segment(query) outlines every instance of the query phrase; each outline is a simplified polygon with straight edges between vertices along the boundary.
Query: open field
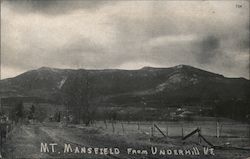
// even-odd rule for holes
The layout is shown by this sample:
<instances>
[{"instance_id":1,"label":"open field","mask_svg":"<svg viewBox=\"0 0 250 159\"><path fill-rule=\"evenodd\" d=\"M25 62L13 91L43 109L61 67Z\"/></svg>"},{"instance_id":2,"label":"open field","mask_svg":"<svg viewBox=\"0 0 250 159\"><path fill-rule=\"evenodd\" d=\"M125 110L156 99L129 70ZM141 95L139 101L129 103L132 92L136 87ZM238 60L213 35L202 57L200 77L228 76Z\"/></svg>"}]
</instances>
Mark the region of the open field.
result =
<instances>
[{"instance_id":1,"label":"open field","mask_svg":"<svg viewBox=\"0 0 250 159\"><path fill-rule=\"evenodd\" d=\"M144 122L139 123L135 122L125 123L117 122L114 124L115 130L113 133L113 128L111 123L106 123L99 121L89 127L85 127L84 125L69 125L67 126L61 123L50 123L22 125L16 125L8 137L2 148L2 155L6 158L66 158L89 158L94 159L98 158L102 159L107 158L129 159L133 158L138 159L144 158L145 159L152 158L156 159L161 158L169 158L173 159L180 158L194 158L233 159L238 159L250 157L250 144L250 140L248 137L238 136L238 131L241 131L243 135L245 133L249 133L247 125L239 125L235 127L230 126L232 130L228 137L223 136L219 138L214 137L214 133L211 135L206 135L204 130L210 126L214 126L214 123L202 123L190 124L179 122L173 123L159 122L155 122L156 125L166 133L165 126L168 125L168 137L164 137L155 129L153 135L149 133L152 123ZM183 124L184 136L195 128L197 125L201 127L201 133L205 136L207 140L217 146L223 146L224 149L214 149L215 156L211 154L207 155L204 154L204 148L210 148L212 147L202 141L195 135L184 141L182 139L182 133L178 132L182 129ZM152 154L152 147L157 147L158 150L164 149L167 150L192 150L196 147L199 151L199 155L168 155ZM110 154L106 155L90 153L79 153L75 152L75 147L84 148L117 148L121 151L119 154ZM49 147L49 152L41 152L41 143L56 143L55 152L52 152L51 147ZM128 148L132 148L138 150L146 150L149 154L128 154ZM70 144L72 148L72 152L70 151L64 153L65 148L65 144ZM225 135L228 135L229 127L224 122L221 126L225 128ZM213 127L210 132L217 131ZM124 128L124 134L123 131L122 124ZM236 130L240 128L241 130ZM210 131L205 132L209 133Z\"/></svg>"}]
</instances>

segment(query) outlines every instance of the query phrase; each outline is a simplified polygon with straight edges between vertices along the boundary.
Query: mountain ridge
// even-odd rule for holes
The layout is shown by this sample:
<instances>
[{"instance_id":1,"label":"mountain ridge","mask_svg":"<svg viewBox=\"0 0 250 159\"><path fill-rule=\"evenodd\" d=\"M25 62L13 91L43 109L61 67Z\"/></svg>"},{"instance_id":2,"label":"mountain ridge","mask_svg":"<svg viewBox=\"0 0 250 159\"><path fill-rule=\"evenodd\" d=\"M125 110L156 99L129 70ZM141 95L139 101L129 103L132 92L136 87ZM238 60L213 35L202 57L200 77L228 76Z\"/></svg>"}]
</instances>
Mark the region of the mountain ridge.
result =
<instances>
[{"instance_id":1,"label":"mountain ridge","mask_svg":"<svg viewBox=\"0 0 250 159\"><path fill-rule=\"evenodd\" d=\"M66 97L61 95L69 94L67 91L72 90L78 91L80 89L86 92L86 81L88 81L92 96L93 101L100 101L101 98L102 103L122 104L123 102L128 103L138 101L142 98L148 100L163 101L163 103L190 102L201 102L206 100L210 101L221 100L228 100L233 98L245 100L249 97L249 80L242 78L229 78L219 74L214 73L187 65L178 65L173 67L165 68L150 67L148 66L135 70L109 69L90 69L62 69L46 67L42 67L37 69L28 71L15 77L6 79L0 81L0 92L1 97L11 97L20 96L26 97L33 96L57 101L58 103Z\"/></svg>"},{"instance_id":2,"label":"mountain ridge","mask_svg":"<svg viewBox=\"0 0 250 159\"><path fill-rule=\"evenodd\" d=\"M33 69L25 72L16 76L3 79L0 81L7 79L15 78L16 77L29 72L38 71L55 71L53 72L60 71L75 71L79 70L94 71L130 71L147 70L156 70L169 69L173 68L174 69L180 69L184 68L195 69L207 72L221 76L226 77L224 78L239 79L237 78L242 79L250 80L244 77L227 77L219 73L215 73L211 71L208 71L204 69L199 69L201 68L194 67L190 65L181 64L179 65L168 67L159 67L145 66L138 69L116 69L118 68L110 69L89 69L81 68L77 69L65 68L59 68L43 66L36 69Z\"/></svg>"}]
</instances>

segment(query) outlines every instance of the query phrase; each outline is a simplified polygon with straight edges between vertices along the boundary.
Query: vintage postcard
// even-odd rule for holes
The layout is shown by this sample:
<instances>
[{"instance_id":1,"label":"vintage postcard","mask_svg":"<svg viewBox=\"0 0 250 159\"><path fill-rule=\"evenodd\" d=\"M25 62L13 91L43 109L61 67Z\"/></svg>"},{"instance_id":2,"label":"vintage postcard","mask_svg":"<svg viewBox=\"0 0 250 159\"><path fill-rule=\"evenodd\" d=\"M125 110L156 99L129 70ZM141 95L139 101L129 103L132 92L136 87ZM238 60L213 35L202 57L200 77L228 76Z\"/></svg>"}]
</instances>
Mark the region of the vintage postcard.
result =
<instances>
[{"instance_id":1,"label":"vintage postcard","mask_svg":"<svg viewBox=\"0 0 250 159\"><path fill-rule=\"evenodd\" d=\"M216 0L198 1L184 0L180 1L174 0L1 0L1 21L0 114L0 158L7 159L57 159L61 158L98 159L250 159L250 108L249 43L250 28L249 19L249 0L230 0L224 1Z\"/></svg>"}]
</instances>

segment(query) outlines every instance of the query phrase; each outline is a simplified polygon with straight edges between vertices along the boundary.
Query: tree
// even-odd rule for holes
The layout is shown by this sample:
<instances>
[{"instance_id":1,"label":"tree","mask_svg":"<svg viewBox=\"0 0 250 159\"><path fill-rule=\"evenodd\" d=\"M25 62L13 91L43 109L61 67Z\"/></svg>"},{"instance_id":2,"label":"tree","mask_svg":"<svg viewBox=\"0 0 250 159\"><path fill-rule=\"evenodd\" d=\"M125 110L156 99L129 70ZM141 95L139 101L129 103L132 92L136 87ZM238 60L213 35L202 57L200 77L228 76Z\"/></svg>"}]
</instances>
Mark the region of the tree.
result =
<instances>
[{"instance_id":1,"label":"tree","mask_svg":"<svg viewBox=\"0 0 250 159\"><path fill-rule=\"evenodd\" d=\"M28 119L34 119L35 110L35 106L33 104L30 108L28 116Z\"/></svg>"},{"instance_id":2,"label":"tree","mask_svg":"<svg viewBox=\"0 0 250 159\"><path fill-rule=\"evenodd\" d=\"M24 117L24 111L23 102L19 102L15 107L14 109L15 121L18 122L21 120L21 123Z\"/></svg>"},{"instance_id":3,"label":"tree","mask_svg":"<svg viewBox=\"0 0 250 159\"><path fill-rule=\"evenodd\" d=\"M30 109L30 111L33 115L35 112L35 106L33 104Z\"/></svg>"},{"instance_id":4,"label":"tree","mask_svg":"<svg viewBox=\"0 0 250 159\"><path fill-rule=\"evenodd\" d=\"M61 120L61 112L60 111L56 111L56 113L54 115L54 119L56 122L60 122Z\"/></svg>"},{"instance_id":5,"label":"tree","mask_svg":"<svg viewBox=\"0 0 250 159\"><path fill-rule=\"evenodd\" d=\"M34 117L37 121L42 122L47 118L48 114L48 110L46 108L39 106L37 106L34 113Z\"/></svg>"},{"instance_id":6,"label":"tree","mask_svg":"<svg viewBox=\"0 0 250 159\"><path fill-rule=\"evenodd\" d=\"M66 81L68 82L64 84L64 102L67 107L67 111L68 113L70 108L73 115L73 122L76 124L80 123L80 121L84 121L82 122L87 126L93 121L93 117L95 113L95 110L90 108L90 84L89 73L86 71L81 71L83 70L76 72Z\"/></svg>"},{"instance_id":7,"label":"tree","mask_svg":"<svg viewBox=\"0 0 250 159\"><path fill-rule=\"evenodd\" d=\"M73 113L73 120L72 122L76 124L80 123L80 111L81 113L80 106L80 97L79 97L82 92L78 90L82 89L80 88L82 87L80 82L79 81L80 78L79 77L78 78L79 74L75 73L68 79L67 80L64 85L63 90L64 94L63 92L64 105L65 104L67 108L66 107L68 114L67 114L69 117L69 112Z\"/></svg>"}]
</instances>

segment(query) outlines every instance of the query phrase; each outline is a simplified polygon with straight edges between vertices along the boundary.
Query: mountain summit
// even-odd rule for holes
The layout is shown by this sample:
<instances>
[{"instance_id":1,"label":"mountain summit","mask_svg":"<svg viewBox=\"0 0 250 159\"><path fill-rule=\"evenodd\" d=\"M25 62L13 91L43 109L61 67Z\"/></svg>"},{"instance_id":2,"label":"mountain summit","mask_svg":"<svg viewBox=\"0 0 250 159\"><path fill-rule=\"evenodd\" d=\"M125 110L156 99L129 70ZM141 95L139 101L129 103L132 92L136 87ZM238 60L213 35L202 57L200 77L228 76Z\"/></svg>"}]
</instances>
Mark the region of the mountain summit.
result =
<instances>
[{"instance_id":1,"label":"mountain summit","mask_svg":"<svg viewBox=\"0 0 250 159\"><path fill-rule=\"evenodd\" d=\"M120 70L116 69L96 70L88 70L80 69L76 70L70 69L59 69L44 67L26 72L13 78L5 79L0 81L0 85L1 97L13 97L17 96L22 97L36 97L53 100L57 102L62 99L61 95L65 93L68 89L85 89L84 83L88 82L88 88L91 93L91 98L97 102L101 98L103 102L117 104L133 102L143 99L165 103L176 103L180 102L189 103L195 103L203 101L209 102L213 101L234 99L237 100L242 100L249 99L249 80L241 78L227 78L221 75L210 72L186 65L178 65L178 66L167 68L144 67L138 70Z\"/></svg>"}]
</instances>

